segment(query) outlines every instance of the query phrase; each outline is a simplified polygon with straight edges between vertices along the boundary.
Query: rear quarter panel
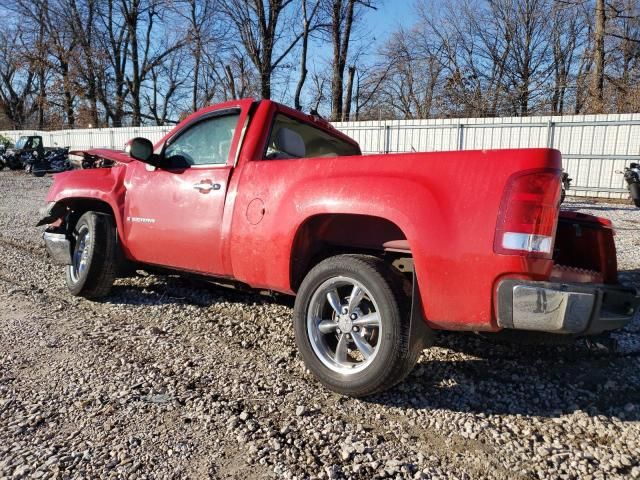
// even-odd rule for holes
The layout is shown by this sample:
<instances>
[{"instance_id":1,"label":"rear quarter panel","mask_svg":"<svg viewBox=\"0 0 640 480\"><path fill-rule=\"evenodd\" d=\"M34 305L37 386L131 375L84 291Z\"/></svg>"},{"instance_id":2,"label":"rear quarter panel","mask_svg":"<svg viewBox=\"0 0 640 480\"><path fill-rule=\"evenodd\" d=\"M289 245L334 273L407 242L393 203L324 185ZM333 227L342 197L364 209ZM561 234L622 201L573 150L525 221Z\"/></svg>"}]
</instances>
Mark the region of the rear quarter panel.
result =
<instances>
[{"instance_id":1,"label":"rear quarter panel","mask_svg":"<svg viewBox=\"0 0 640 480\"><path fill-rule=\"evenodd\" d=\"M297 231L306 220L318 214L343 213L379 216L396 224L404 232L412 250L427 322L436 328L475 330L496 329L492 301L494 284L502 275L515 274L535 279L548 277L552 267L551 261L527 259L519 256L494 254L493 245L496 222L506 180L515 172L535 168L560 168L560 152L546 149L509 150L395 154L315 159L248 161L237 172L240 184L236 196L229 250L234 277L256 287L292 292L290 277L291 250ZM263 205L264 215L257 224L250 222L251 208L257 203Z\"/></svg>"}]
</instances>

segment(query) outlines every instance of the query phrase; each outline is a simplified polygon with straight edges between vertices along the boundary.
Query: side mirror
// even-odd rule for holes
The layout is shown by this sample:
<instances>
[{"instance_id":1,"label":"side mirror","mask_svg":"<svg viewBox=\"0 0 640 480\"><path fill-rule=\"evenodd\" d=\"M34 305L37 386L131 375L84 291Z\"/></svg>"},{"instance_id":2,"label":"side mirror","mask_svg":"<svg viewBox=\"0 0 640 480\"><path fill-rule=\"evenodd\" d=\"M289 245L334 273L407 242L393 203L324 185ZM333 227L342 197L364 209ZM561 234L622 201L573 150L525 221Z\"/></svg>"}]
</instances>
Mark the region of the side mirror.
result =
<instances>
[{"instance_id":1,"label":"side mirror","mask_svg":"<svg viewBox=\"0 0 640 480\"><path fill-rule=\"evenodd\" d=\"M131 157L138 160L155 166L156 162L154 162L153 149L153 144L148 139L140 137L136 137L130 141L129 146L129 153Z\"/></svg>"}]
</instances>

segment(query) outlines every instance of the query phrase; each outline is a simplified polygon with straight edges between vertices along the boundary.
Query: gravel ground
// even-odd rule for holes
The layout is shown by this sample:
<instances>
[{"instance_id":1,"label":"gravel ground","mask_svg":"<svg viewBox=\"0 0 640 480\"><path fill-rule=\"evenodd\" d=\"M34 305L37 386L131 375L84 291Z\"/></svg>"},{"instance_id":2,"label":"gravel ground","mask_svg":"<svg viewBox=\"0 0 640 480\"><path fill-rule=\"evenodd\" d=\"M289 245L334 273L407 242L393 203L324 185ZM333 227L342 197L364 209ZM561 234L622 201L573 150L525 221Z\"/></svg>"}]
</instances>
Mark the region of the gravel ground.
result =
<instances>
[{"instance_id":1,"label":"gravel ground","mask_svg":"<svg viewBox=\"0 0 640 480\"><path fill-rule=\"evenodd\" d=\"M5 171L0 175L0 478L22 477L41 478L183 478L488 478L511 479L548 478L640 478L640 318L614 336L618 348L602 348L593 342L580 341L571 346L526 348L492 343L471 334L441 333L434 348L426 350L406 382L389 392L364 400L344 398L321 388L305 370L295 351L291 321L291 301L193 284L178 277L151 275L119 280L111 296L101 303L69 297L64 286L63 269L49 264L35 220L51 181ZM566 207L614 219L623 280L639 285L640 210L626 206L569 202Z\"/></svg>"}]
</instances>

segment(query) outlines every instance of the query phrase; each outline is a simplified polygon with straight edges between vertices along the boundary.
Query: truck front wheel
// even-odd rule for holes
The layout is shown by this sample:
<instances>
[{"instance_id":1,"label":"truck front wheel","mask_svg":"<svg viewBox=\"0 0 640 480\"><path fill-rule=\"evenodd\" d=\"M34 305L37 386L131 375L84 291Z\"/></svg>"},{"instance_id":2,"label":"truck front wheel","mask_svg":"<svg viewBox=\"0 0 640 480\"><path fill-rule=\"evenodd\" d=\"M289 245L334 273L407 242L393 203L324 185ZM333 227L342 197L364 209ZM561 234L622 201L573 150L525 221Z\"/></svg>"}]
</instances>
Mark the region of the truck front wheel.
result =
<instances>
[{"instance_id":1,"label":"truck front wheel","mask_svg":"<svg viewBox=\"0 0 640 480\"><path fill-rule=\"evenodd\" d=\"M69 290L73 295L88 298L96 298L106 296L109 292L117 275L118 255L117 233L114 221L111 215L89 211L85 213L78 219L73 231L71 264L67 266L66 279Z\"/></svg>"},{"instance_id":2,"label":"truck front wheel","mask_svg":"<svg viewBox=\"0 0 640 480\"><path fill-rule=\"evenodd\" d=\"M296 298L294 313L296 343L306 365L318 380L328 388L341 394L358 397L380 392L402 381L414 366L421 351L411 346L409 314L409 299L402 289L403 278L382 261L374 257L361 255L340 255L323 260L308 273L301 285Z\"/></svg>"}]
</instances>

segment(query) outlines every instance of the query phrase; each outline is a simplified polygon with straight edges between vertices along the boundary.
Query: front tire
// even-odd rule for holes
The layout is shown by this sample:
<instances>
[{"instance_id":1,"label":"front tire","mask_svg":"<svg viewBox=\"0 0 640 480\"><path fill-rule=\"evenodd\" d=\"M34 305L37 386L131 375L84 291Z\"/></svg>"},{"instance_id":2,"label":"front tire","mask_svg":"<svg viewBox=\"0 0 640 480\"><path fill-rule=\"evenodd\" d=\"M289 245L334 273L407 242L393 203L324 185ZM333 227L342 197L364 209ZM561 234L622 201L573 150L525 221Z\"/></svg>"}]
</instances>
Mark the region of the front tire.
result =
<instances>
[{"instance_id":1,"label":"front tire","mask_svg":"<svg viewBox=\"0 0 640 480\"><path fill-rule=\"evenodd\" d=\"M409 299L402 289L403 277L378 258L360 255L341 255L326 259L314 267L304 279L297 294L294 311L294 326L297 346L306 365L317 379L328 388L341 394L357 397L368 395L385 390L402 381L414 366L421 352L421 348L415 348L418 340L410 337Z\"/></svg>"},{"instance_id":2,"label":"front tire","mask_svg":"<svg viewBox=\"0 0 640 480\"><path fill-rule=\"evenodd\" d=\"M66 267L66 279L69 290L72 295L87 298L98 298L108 295L117 275L118 263L118 248L116 227L112 215L89 211L83 214L78 220L73 230L72 263Z\"/></svg>"}]
</instances>

